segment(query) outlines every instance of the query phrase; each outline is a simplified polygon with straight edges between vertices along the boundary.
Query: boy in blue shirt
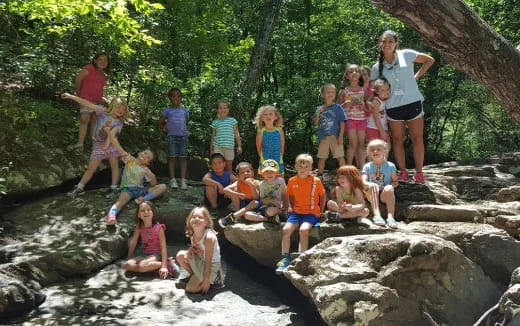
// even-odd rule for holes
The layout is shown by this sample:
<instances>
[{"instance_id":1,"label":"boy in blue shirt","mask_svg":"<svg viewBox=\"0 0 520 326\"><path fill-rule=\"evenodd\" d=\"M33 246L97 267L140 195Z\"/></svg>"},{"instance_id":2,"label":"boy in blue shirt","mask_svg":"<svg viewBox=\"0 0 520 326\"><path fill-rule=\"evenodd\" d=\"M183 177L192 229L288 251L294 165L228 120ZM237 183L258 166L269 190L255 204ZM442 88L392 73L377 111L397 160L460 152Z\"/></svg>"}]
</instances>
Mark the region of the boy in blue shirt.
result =
<instances>
[{"instance_id":1,"label":"boy in blue shirt","mask_svg":"<svg viewBox=\"0 0 520 326\"><path fill-rule=\"evenodd\" d=\"M345 165L344 151L343 146L343 139L345 124L347 118L342 107L334 102L336 95L336 88L334 84L326 84L322 87L321 94L324 102L323 105L317 107L314 119L315 124L318 128L318 140L319 144L317 158L318 156L318 172L322 173L324 169L326 160L328 157L330 151L335 159L337 159L339 166Z\"/></svg>"}]
</instances>

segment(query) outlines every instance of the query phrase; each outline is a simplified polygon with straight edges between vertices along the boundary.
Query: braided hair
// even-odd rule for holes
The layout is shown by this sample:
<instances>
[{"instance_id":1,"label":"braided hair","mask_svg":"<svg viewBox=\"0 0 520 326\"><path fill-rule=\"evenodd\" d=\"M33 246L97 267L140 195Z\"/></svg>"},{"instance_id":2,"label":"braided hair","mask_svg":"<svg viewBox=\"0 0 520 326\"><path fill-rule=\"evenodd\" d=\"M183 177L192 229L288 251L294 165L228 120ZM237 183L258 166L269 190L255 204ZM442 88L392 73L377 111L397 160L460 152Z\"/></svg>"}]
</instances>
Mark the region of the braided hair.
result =
<instances>
[{"instance_id":1,"label":"braided hair","mask_svg":"<svg viewBox=\"0 0 520 326\"><path fill-rule=\"evenodd\" d=\"M380 47L378 58L378 71L379 69L378 78L384 77L383 76L383 67L384 55L382 50ZM380 37L380 41L387 37L391 37L395 40L396 44L398 41L398 37L397 33L391 30L386 30ZM394 52L395 54L395 50L394 48Z\"/></svg>"}]
</instances>

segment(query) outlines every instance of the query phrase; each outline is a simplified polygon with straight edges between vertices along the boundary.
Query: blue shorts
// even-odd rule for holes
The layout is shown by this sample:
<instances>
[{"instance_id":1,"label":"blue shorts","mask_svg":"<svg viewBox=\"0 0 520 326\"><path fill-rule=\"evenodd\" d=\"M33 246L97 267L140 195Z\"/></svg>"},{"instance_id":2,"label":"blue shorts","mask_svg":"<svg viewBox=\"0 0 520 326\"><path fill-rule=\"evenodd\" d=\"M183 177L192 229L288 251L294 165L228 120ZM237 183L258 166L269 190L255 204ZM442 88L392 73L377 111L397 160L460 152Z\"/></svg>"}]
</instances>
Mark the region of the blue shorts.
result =
<instances>
[{"instance_id":1,"label":"blue shorts","mask_svg":"<svg viewBox=\"0 0 520 326\"><path fill-rule=\"evenodd\" d=\"M168 136L168 156L171 157L187 157L188 143L188 136Z\"/></svg>"},{"instance_id":2,"label":"blue shorts","mask_svg":"<svg viewBox=\"0 0 520 326\"><path fill-rule=\"evenodd\" d=\"M158 261L162 261L162 256L160 252L149 254L144 253L141 246L140 246L135 249L134 254L132 258L139 257L143 257L154 256L156 257Z\"/></svg>"},{"instance_id":3,"label":"blue shorts","mask_svg":"<svg viewBox=\"0 0 520 326\"><path fill-rule=\"evenodd\" d=\"M316 215L312 214L301 214L293 212L289 214L289 215L286 222L289 223L301 225L303 223L308 223L312 225L313 226L319 226L320 221L318 217Z\"/></svg>"},{"instance_id":4,"label":"blue shorts","mask_svg":"<svg viewBox=\"0 0 520 326\"><path fill-rule=\"evenodd\" d=\"M240 208L243 208L249 204L250 202L256 200L254 199L241 199L240 202ZM252 210L254 210L258 209L262 205L260 201L258 201L258 205L257 206L252 208Z\"/></svg>"},{"instance_id":5,"label":"blue shorts","mask_svg":"<svg viewBox=\"0 0 520 326\"><path fill-rule=\"evenodd\" d=\"M131 199L140 198L138 197L143 197L148 193L148 189L141 187L125 187L121 189L121 193L124 192L128 193L130 195Z\"/></svg>"}]
</instances>

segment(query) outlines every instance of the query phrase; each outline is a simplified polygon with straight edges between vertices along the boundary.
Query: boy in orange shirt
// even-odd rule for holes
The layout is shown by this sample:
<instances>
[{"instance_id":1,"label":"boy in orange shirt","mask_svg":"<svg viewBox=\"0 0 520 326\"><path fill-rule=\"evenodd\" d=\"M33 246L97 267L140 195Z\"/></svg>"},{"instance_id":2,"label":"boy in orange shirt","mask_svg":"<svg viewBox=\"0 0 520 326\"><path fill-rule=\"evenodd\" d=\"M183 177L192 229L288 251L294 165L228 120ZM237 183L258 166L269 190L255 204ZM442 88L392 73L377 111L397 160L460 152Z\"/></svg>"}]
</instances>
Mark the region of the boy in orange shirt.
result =
<instances>
[{"instance_id":1,"label":"boy in orange shirt","mask_svg":"<svg viewBox=\"0 0 520 326\"><path fill-rule=\"evenodd\" d=\"M235 223L237 219L243 216L248 211L256 210L261 204L259 200L259 185L258 181L254 179L254 170L251 164L247 162L241 162L236 167L236 172L238 176L238 180L223 189L225 196L231 199L233 207L238 210L219 220L219 223L222 228Z\"/></svg>"},{"instance_id":2,"label":"boy in orange shirt","mask_svg":"<svg viewBox=\"0 0 520 326\"><path fill-rule=\"evenodd\" d=\"M300 253L308 249L308 243L309 233L312 227L319 223L319 218L325 209L326 201L326 193L323 185L320 179L311 175L313 160L309 154L301 154L296 157L295 166L298 175L289 179L287 187L287 194L289 198L288 216L287 221L282 230L282 258L277 265L276 274L281 274L289 265L291 261L289 256L291 234L299 227L300 238L299 249Z\"/></svg>"}]
</instances>

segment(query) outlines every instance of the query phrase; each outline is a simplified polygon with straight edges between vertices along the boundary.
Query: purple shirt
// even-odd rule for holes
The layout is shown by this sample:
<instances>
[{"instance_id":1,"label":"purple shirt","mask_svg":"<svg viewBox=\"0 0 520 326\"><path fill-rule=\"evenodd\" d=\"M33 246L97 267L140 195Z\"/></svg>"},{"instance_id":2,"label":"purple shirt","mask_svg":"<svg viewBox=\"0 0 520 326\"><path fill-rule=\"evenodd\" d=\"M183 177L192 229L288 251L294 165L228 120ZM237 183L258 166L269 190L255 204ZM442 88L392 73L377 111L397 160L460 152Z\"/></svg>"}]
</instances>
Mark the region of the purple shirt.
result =
<instances>
[{"instance_id":1,"label":"purple shirt","mask_svg":"<svg viewBox=\"0 0 520 326\"><path fill-rule=\"evenodd\" d=\"M187 121L189 117L189 109L184 107L170 108L163 109L162 116L166 118L167 124L168 136L187 136L188 134Z\"/></svg>"}]
</instances>

